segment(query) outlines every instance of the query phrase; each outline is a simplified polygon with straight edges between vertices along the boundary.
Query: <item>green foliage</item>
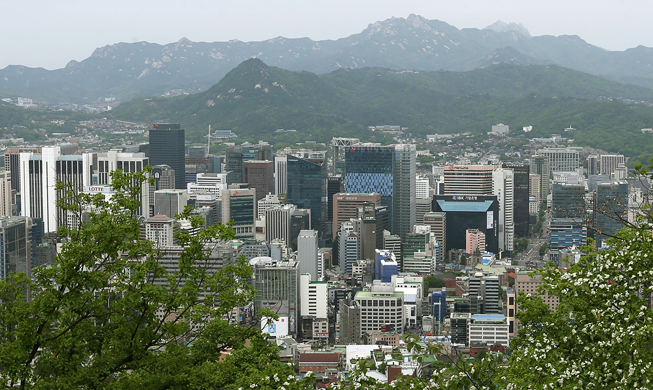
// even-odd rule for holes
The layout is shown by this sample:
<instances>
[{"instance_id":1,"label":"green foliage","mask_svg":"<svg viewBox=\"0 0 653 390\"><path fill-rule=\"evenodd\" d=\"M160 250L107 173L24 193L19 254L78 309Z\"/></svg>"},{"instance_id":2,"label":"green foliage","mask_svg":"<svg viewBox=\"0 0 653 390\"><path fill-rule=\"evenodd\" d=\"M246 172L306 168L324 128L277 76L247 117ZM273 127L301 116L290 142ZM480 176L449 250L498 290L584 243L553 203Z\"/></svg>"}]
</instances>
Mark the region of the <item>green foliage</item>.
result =
<instances>
[{"instance_id":1,"label":"green foliage","mask_svg":"<svg viewBox=\"0 0 653 390\"><path fill-rule=\"evenodd\" d=\"M432 288L440 289L445 286L445 282L444 280L433 275L429 275L424 277L424 290L427 291Z\"/></svg>"},{"instance_id":2,"label":"green foliage","mask_svg":"<svg viewBox=\"0 0 653 390\"><path fill-rule=\"evenodd\" d=\"M549 245L548 243L544 243L539 249L539 254L540 256L544 256L549 247Z\"/></svg>"},{"instance_id":3,"label":"green foliage","mask_svg":"<svg viewBox=\"0 0 653 390\"><path fill-rule=\"evenodd\" d=\"M514 251L517 253L524 251L528 246L528 239L524 238L519 238L515 240Z\"/></svg>"},{"instance_id":4,"label":"green foliage","mask_svg":"<svg viewBox=\"0 0 653 390\"><path fill-rule=\"evenodd\" d=\"M144 173L125 174L117 171L112 173L114 193L113 199L78 193L60 184L57 189L67 195L58 203L77 223L78 229L62 227L58 233L67 239L53 266L35 268L32 281L20 273L0 282L0 384L4 387L39 388L225 388L256 379L255 373L277 371L286 375L274 358L276 349L266 347L257 326L243 327L230 325L227 319L233 307L248 305L256 293L247 282L252 270L242 258L219 269L209 259L211 243L232 238L234 234L230 227L222 225L209 226L193 236L184 230L176 236L183 248L177 271L166 270L161 261L164 254L149 241L139 241L140 226L136 216ZM188 209L181 214L197 228L204 223L200 218L191 218ZM232 349L236 352L223 363L218 362L222 353ZM85 221L80 214L89 207L93 210ZM244 349L246 339L252 339L253 347ZM242 372L253 374L241 379Z\"/></svg>"}]
</instances>

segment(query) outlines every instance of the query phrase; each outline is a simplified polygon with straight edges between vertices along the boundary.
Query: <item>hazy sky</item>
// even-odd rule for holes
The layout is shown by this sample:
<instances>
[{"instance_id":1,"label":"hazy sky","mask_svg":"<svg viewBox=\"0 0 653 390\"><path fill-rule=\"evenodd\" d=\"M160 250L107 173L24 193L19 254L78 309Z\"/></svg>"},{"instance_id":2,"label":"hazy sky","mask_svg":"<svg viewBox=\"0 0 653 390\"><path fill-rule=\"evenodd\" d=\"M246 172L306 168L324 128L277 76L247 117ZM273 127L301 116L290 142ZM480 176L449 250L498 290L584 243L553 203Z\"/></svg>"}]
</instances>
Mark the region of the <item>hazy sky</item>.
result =
<instances>
[{"instance_id":1,"label":"hazy sky","mask_svg":"<svg viewBox=\"0 0 653 390\"><path fill-rule=\"evenodd\" d=\"M229 0L111 0L0 0L0 69L10 64L51 69L64 67L69 60L84 60L98 47L121 42L145 41L166 44L186 37L193 41L225 41L233 39L256 41L282 36L290 38L307 37L316 40L341 38L361 31L370 23L394 17L406 17L411 13L446 22L458 28L483 28L497 21L521 23L534 35L578 35L590 43L609 50L622 50L640 45L653 47L653 1L649 0L539 0L404 0L396 1L362 0Z\"/></svg>"}]
</instances>

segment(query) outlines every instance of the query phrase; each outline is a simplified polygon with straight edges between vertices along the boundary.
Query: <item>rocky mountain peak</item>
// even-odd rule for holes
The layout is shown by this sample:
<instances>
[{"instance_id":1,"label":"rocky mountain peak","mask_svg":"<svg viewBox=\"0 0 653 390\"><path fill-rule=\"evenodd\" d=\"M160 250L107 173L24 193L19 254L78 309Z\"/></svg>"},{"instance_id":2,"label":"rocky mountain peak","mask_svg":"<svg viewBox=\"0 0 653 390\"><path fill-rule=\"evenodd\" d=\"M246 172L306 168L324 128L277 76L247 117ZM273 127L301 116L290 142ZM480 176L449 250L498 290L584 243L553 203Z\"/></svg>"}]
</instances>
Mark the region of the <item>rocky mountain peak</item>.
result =
<instances>
[{"instance_id":1,"label":"rocky mountain peak","mask_svg":"<svg viewBox=\"0 0 653 390\"><path fill-rule=\"evenodd\" d=\"M484 29L502 33L505 32L515 32L521 35L526 37L530 37L530 34L526 28L522 24L510 23L509 24L500 20Z\"/></svg>"}]
</instances>

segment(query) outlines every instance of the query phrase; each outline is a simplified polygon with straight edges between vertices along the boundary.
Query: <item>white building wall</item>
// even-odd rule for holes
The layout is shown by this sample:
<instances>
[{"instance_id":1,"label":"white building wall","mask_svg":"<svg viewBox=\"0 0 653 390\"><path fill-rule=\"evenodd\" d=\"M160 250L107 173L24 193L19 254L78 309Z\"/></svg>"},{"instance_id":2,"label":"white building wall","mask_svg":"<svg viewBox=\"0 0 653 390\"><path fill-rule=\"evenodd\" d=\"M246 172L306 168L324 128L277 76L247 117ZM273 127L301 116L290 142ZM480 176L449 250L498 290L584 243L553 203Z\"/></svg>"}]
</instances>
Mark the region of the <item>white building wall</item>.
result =
<instances>
[{"instance_id":1,"label":"white building wall","mask_svg":"<svg viewBox=\"0 0 653 390\"><path fill-rule=\"evenodd\" d=\"M311 281L317 281L319 277L318 272L318 242L317 231L313 230L301 230L297 240L298 252L297 259L299 262L299 270L300 274L311 274Z\"/></svg>"},{"instance_id":2,"label":"white building wall","mask_svg":"<svg viewBox=\"0 0 653 390\"><path fill-rule=\"evenodd\" d=\"M497 196L499 203L499 250L512 251L514 247L514 173L512 169L497 168L493 173L493 195Z\"/></svg>"}]
</instances>

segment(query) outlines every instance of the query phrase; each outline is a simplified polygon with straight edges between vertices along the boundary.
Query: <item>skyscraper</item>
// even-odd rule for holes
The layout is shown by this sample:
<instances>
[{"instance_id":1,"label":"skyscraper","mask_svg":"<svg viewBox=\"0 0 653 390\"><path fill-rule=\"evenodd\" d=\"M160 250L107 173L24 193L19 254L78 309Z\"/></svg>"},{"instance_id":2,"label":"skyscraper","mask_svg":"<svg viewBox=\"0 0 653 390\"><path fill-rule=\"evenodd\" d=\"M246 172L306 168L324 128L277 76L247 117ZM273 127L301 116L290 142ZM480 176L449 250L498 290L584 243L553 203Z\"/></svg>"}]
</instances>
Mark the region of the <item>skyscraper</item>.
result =
<instances>
[{"instance_id":1,"label":"skyscraper","mask_svg":"<svg viewBox=\"0 0 653 390\"><path fill-rule=\"evenodd\" d=\"M561 218L574 218L579 221L582 221L586 216L586 211L587 207L584 200L585 190L584 185L563 183L554 183L552 187L552 201L551 205L552 209L552 216L554 219Z\"/></svg>"},{"instance_id":2,"label":"skyscraper","mask_svg":"<svg viewBox=\"0 0 653 390\"><path fill-rule=\"evenodd\" d=\"M595 237L596 241L599 246L607 239L615 234L619 230L624 227L627 219L628 201L628 183L625 181L612 181L607 183L598 183L594 200L593 224L593 228L596 232Z\"/></svg>"},{"instance_id":3,"label":"skyscraper","mask_svg":"<svg viewBox=\"0 0 653 390\"><path fill-rule=\"evenodd\" d=\"M298 208L311 210L311 223L314 228L320 232L324 232L324 209L326 208L325 193L325 187L327 175L326 162L325 158L301 158L289 155L287 158L287 173L288 177L287 190L287 202L297 205Z\"/></svg>"},{"instance_id":4,"label":"skyscraper","mask_svg":"<svg viewBox=\"0 0 653 390\"><path fill-rule=\"evenodd\" d=\"M149 161L151 165L161 165L165 164L175 171L175 189L186 189L185 176L185 130L181 128L179 124L155 124L149 132L149 142L150 146L149 157Z\"/></svg>"},{"instance_id":5,"label":"skyscraper","mask_svg":"<svg viewBox=\"0 0 653 390\"><path fill-rule=\"evenodd\" d=\"M492 195L492 173L497 167L493 165L455 165L444 168L444 195Z\"/></svg>"},{"instance_id":6,"label":"skyscraper","mask_svg":"<svg viewBox=\"0 0 653 390\"><path fill-rule=\"evenodd\" d=\"M263 199L266 195L274 192L274 166L272 161L251 160L249 161L243 162L243 182L249 184L251 188L256 188L256 201Z\"/></svg>"},{"instance_id":7,"label":"skyscraper","mask_svg":"<svg viewBox=\"0 0 653 390\"><path fill-rule=\"evenodd\" d=\"M415 166L416 150L414 145L405 145L383 146L376 144L355 144L345 150L345 190L350 193L379 193L381 197L381 205L388 207L390 229L396 234L406 234L410 232L415 222Z\"/></svg>"},{"instance_id":8,"label":"skyscraper","mask_svg":"<svg viewBox=\"0 0 653 390\"><path fill-rule=\"evenodd\" d=\"M514 178L513 182L514 186L514 205L513 209L514 221L514 235L522 237L526 237L529 232L529 169L529 165L507 164L505 167L514 171Z\"/></svg>"},{"instance_id":9,"label":"skyscraper","mask_svg":"<svg viewBox=\"0 0 653 390\"><path fill-rule=\"evenodd\" d=\"M320 276L318 273L318 244L317 231L313 230L301 230L298 237L297 259L299 262L299 268L300 274L309 273L311 281L317 281Z\"/></svg>"},{"instance_id":10,"label":"skyscraper","mask_svg":"<svg viewBox=\"0 0 653 390\"><path fill-rule=\"evenodd\" d=\"M578 150L570 148L544 148L539 150L538 151L538 155L542 155L548 157L550 170L553 172L571 172L575 171L580 167L579 152ZM539 172L531 172L534 173L541 173Z\"/></svg>"},{"instance_id":11,"label":"skyscraper","mask_svg":"<svg viewBox=\"0 0 653 390\"><path fill-rule=\"evenodd\" d=\"M539 198L540 202L546 202L547 197L550 191L550 178L551 170L548 157L544 155L534 155L531 159L530 170L530 174L535 174L540 175L539 192L540 196Z\"/></svg>"},{"instance_id":12,"label":"skyscraper","mask_svg":"<svg viewBox=\"0 0 653 390\"><path fill-rule=\"evenodd\" d=\"M499 251L512 251L514 246L514 173L512 169L498 168L493 173L493 194L496 196L499 203L499 233Z\"/></svg>"}]
</instances>

